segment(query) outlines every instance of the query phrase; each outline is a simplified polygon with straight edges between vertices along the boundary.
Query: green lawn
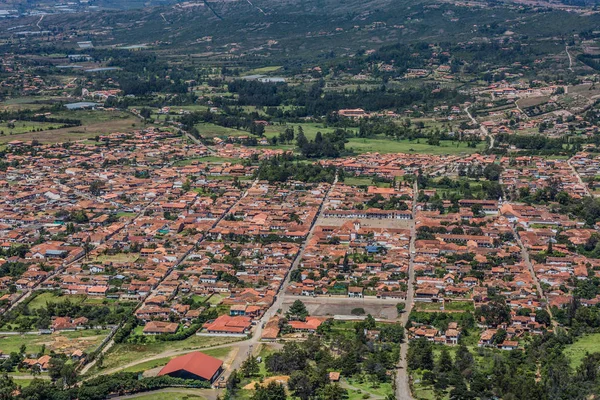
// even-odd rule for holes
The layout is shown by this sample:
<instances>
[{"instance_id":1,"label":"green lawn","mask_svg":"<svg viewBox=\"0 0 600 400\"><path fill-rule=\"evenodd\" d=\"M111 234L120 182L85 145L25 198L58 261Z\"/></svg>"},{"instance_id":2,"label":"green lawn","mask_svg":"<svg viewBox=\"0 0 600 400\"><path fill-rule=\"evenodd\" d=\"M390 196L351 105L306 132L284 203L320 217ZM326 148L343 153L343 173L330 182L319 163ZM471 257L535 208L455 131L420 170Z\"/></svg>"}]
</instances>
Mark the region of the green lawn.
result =
<instances>
[{"instance_id":1,"label":"green lawn","mask_svg":"<svg viewBox=\"0 0 600 400\"><path fill-rule=\"evenodd\" d=\"M162 358L141 363L125 369L124 368L123 372L139 372L148 370L166 365L169 361L176 356L171 357L166 357ZM231 351L231 347L224 347L226 348L212 349L204 351L202 352L206 354L219 359L224 360Z\"/></svg>"},{"instance_id":2,"label":"green lawn","mask_svg":"<svg viewBox=\"0 0 600 400\"><path fill-rule=\"evenodd\" d=\"M135 399L140 400L163 400L167 398L170 400L191 400L193 399L198 400L202 400L205 398L199 395L193 394L192 395L189 389L184 392L167 391L147 394L135 397Z\"/></svg>"},{"instance_id":3,"label":"green lawn","mask_svg":"<svg viewBox=\"0 0 600 400\"><path fill-rule=\"evenodd\" d=\"M594 334L584 335L572 344L566 346L564 353L570 360L572 368L577 368L587 353L591 353L600 352L600 333L596 333Z\"/></svg>"},{"instance_id":4,"label":"green lawn","mask_svg":"<svg viewBox=\"0 0 600 400\"><path fill-rule=\"evenodd\" d=\"M32 300L27 304L31 310L39 309L45 307L47 303L63 303L68 299L73 303L82 303L86 299L86 295L67 295L57 296L51 292L45 292L38 295Z\"/></svg>"},{"instance_id":5,"label":"green lawn","mask_svg":"<svg viewBox=\"0 0 600 400\"><path fill-rule=\"evenodd\" d=\"M65 124L54 122L45 122L23 121L15 121L12 125L6 122L0 123L0 135L4 136L15 135L30 132L36 132L39 130L43 130L56 129L63 126Z\"/></svg>"},{"instance_id":6,"label":"green lawn","mask_svg":"<svg viewBox=\"0 0 600 400\"><path fill-rule=\"evenodd\" d=\"M150 342L143 344L137 344L125 343L117 344L106 354L103 365L105 369L115 368L150 356L158 355L167 351L193 350L196 349L200 350L203 348L239 341L239 338L223 337L214 337L193 335L189 338L181 341L175 341L163 342L155 341L149 338Z\"/></svg>"},{"instance_id":7,"label":"green lawn","mask_svg":"<svg viewBox=\"0 0 600 400\"><path fill-rule=\"evenodd\" d=\"M221 164L227 162L234 163L239 160L225 157L209 156L207 157L192 158L184 160L180 160L174 163L175 166L184 166L191 165L195 160L199 163L210 163Z\"/></svg>"},{"instance_id":8,"label":"green lawn","mask_svg":"<svg viewBox=\"0 0 600 400\"><path fill-rule=\"evenodd\" d=\"M240 130L224 127L218 125L207 123L201 123L194 126L198 129L201 136L205 137L210 138L216 137L225 138L229 136L250 136L250 133L246 131Z\"/></svg>"},{"instance_id":9,"label":"green lawn","mask_svg":"<svg viewBox=\"0 0 600 400\"><path fill-rule=\"evenodd\" d=\"M332 127L326 127L322 124L318 123L298 123L300 124L277 125L271 125L266 127L265 132L265 136L269 138L277 136L287 128L289 127L293 127L297 136L298 131L298 127L302 127L304 134L308 140L313 140L316 136L317 132L321 132L323 134L334 131L338 128ZM356 131L356 129L349 129L349 131Z\"/></svg>"},{"instance_id":10,"label":"green lawn","mask_svg":"<svg viewBox=\"0 0 600 400\"><path fill-rule=\"evenodd\" d=\"M277 71L283 67L281 66L265 66L267 67L256 68L248 71L244 74L245 76L249 75L266 74L268 73Z\"/></svg>"},{"instance_id":11,"label":"green lawn","mask_svg":"<svg viewBox=\"0 0 600 400\"><path fill-rule=\"evenodd\" d=\"M467 143L463 143L448 141L441 141L441 146L436 146L428 145L426 139L414 140L415 141L403 140L364 138L350 138L346 145L346 149L352 149L358 153L374 152L383 154L392 153L419 153L439 155L451 154L453 155L465 153L469 154L483 151L485 147L485 143L481 143L475 148L471 148L467 147Z\"/></svg>"},{"instance_id":12,"label":"green lawn","mask_svg":"<svg viewBox=\"0 0 600 400\"><path fill-rule=\"evenodd\" d=\"M349 397L349 399L362 399L365 394L368 393L375 396L385 397L390 394L393 394L393 391L391 383L375 383L367 381L362 381L362 382L355 378L351 378L347 379L343 378L342 383L343 387L347 388Z\"/></svg>"}]
</instances>

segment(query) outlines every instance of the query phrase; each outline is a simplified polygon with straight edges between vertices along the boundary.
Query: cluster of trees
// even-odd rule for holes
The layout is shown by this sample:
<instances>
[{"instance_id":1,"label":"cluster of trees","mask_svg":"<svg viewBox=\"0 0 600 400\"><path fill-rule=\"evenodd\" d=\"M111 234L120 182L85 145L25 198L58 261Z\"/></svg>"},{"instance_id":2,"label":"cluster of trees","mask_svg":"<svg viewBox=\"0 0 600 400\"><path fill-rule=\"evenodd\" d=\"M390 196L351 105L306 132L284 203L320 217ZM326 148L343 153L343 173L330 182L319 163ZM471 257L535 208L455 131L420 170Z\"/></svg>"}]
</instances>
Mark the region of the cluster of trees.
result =
<instances>
[{"instance_id":1,"label":"cluster of trees","mask_svg":"<svg viewBox=\"0 0 600 400\"><path fill-rule=\"evenodd\" d=\"M433 344L424 339L411 342L408 353L408 365L411 370L420 370L423 374L423 383L432 386L436 395L443 396L449 392L450 399L503 398L509 398L518 400L585 399L600 388L600 353L587 354L578 368L573 370L569 361L563 353L564 346L572 341L564 332L559 334L549 333L533 337L524 351L492 352L481 351L479 355L486 359L482 362L478 362L466 346L460 345L453 359L445 346L438 357L434 357Z\"/></svg>"},{"instance_id":2,"label":"cluster of trees","mask_svg":"<svg viewBox=\"0 0 600 400\"><path fill-rule=\"evenodd\" d=\"M462 103L471 99L470 97L453 89L440 88L435 85L425 85L394 90L384 85L376 88L367 90L359 88L354 91L332 92L323 92L324 80L307 87L299 86L291 86L285 83L274 83L245 80L236 80L228 84L229 91L238 95L238 104L271 107L286 105L296 106L297 117L307 116L324 116L339 109L352 108L361 108L368 111L393 110L400 110L415 104L422 106L426 110L432 109L437 103ZM303 109L302 113L298 115L298 109Z\"/></svg>"},{"instance_id":3,"label":"cluster of trees","mask_svg":"<svg viewBox=\"0 0 600 400\"><path fill-rule=\"evenodd\" d=\"M496 136L496 142L499 144L513 145L519 149L529 150L528 154L553 154L568 153L564 146L567 142L566 139L560 138L554 139L541 135L517 135L501 133Z\"/></svg>"},{"instance_id":4,"label":"cluster of trees","mask_svg":"<svg viewBox=\"0 0 600 400\"><path fill-rule=\"evenodd\" d=\"M376 208L386 210L408 210L408 206L406 202L411 200L406 195L400 196L402 197L392 196L386 200L381 194L377 194L367 201L366 206L370 208Z\"/></svg>"},{"instance_id":5,"label":"cluster of trees","mask_svg":"<svg viewBox=\"0 0 600 400\"><path fill-rule=\"evenodd\" d=\"M325 133L324 136L321 132L317 132L314 140L308 140L302 131L299 132L296 139L296 144L301 153L308 158L315 158L330 157L335 158L345 153L345 145L347 132L340 129L338 129L333 132Z\"/></svg>"},{"instance_id":6,"label":"cluster of trees","mask_svg":"<svg viewBox=\"0 0 600 400\"><path fill-rule=\"evenodd\" d=\"M208 382L193 380L188 380L166 376L157 377L139 378L138 373L122 373L104 375L90 379L77 386L75 381L70 381L68 385L61 379L52 382L47 380L34 379L28 387L18 387L11 377L5 375L0 377L0 399L31 400L102 400L109 398L112 394L120 396L159 389L171 386L182 386L196 388L207 388L211 386ZM57 368L61 363L56 363Z\"/></svg>"},{"instance_id":7,"label":"cluster of trees","mask_svg":"<svg viewBox=\"0 0 600 400\"><path fill-rule=\"evenodd\" d=\"M261 180L267 180L270 182L285 182L291 179L304 182L311 183L326 182L331 183L335 180L336 172L335 167L324 167L319 164L314 164L293 162L293 159L289 156L277 156L263 161L260 165L255 177Z\"/></svg>"}]
</instances>

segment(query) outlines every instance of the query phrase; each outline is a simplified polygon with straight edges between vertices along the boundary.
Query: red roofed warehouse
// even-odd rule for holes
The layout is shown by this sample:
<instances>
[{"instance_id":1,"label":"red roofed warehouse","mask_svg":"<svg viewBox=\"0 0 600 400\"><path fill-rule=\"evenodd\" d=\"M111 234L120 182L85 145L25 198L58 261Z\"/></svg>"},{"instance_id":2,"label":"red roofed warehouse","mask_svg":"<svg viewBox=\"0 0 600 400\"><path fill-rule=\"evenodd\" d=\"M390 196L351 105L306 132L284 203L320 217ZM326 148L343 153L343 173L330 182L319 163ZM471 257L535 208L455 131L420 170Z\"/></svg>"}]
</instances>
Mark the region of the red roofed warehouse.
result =
<instances>
[{"instance_id":1,"label":"red roofed warehouse","mask_svg":"<svg viewBox=\"0 0 600 400\"><path fill-rule=\"evenodd\" d=\"M194 352L173 359L159 372L158 376L168 375L172 377L187 379L205 380L213 383L222 371L222 366L223 362L220 360L200 352Z\"/></svg>"}]
</instances>

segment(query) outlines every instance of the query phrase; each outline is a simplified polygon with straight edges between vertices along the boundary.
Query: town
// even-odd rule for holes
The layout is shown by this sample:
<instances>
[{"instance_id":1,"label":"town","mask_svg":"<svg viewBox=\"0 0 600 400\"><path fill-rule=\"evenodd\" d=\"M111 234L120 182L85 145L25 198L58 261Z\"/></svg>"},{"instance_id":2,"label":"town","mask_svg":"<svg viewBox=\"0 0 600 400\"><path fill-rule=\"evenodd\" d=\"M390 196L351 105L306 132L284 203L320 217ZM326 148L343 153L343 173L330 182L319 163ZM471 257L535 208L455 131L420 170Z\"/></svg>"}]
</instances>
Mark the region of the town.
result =
<instances>
[{"instance_id":1,"label":"town","mask_svg":"<svg viewBox=\"0 0 600 400\"><path fill-rule=\"evenodd\" d=\"M0 355L0 398L89 400L116 399L280 400L507 399L529 400L596 399L600 390L600 75L597 7L567 2L452 2L441 0L404 5L388 0L275 2L271 0L186 2L36 1L28 5L12 0L0 12Z\"/></svg>"}]
</instances>

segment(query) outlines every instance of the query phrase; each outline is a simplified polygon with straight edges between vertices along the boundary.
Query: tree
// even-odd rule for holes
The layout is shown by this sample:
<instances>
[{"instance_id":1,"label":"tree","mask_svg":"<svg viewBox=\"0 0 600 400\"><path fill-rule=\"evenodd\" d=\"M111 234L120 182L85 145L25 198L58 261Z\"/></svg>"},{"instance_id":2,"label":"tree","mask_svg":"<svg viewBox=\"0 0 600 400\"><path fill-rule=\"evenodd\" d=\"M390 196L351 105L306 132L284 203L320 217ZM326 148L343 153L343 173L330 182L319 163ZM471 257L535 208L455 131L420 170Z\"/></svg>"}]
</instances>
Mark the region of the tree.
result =
<instances>
[{"instance_id":1,"label":"tree","mask_svg":"<svg viewBox=\"0 0 600 400\"><path fill-rule=\"evenodd\" d=\"M458 371L464 374L464 373L472 368L474 363L474 359L472 355L468 349L464 344L460 344L456 352L455 359L455 366Z\"/></svg>"},{"instance_id":2,"label":"tree","mask_svg":"<svg viewBox=\"0 0 600 400\"><path fill-rule=\"evenodd\" d=\"M305 320L308 315L308 312L306 307L302 301L300 300L296 300L292 305L286 314L287 318L293 320Z\"/></svg>"},{"instance_id":3,"label":"tree","mask_svg":"<svg viewBox=\"0 0 600 400\"><path fill-rule=\"evenodd\" d=\"M320 396L323 400L342 400L347 398L348 394L347 390L341 387L337 382L333 384L328 384L323 387L319 392Z\"/></svg>"},{"instance_id":4,"label":"tree","mask_svg":"<svg viewBox=\"0 0 600 400\"><path fill-rule=\"evenodd\" d=\"M14 382L12 378L5 374L0 377L0 400L11 400L15 398L14 393L17 388L17 386Z\"/></svg>"},{"instance_id":5,"label":"tree","mask_svg":"<svg viewBox=\"0 0 600 400\"><path fill-rule=\"evenodd\" d=\"M251 355L251 356L244 361L241 367L241 372L244 377L249 377L254 375L258 373L260 369L259 365L255 357Z\"/></svg>"},{"instance_id":6,"label":"tree","mask_svg":"<svg viewBox=\"0 0 600 400\"><path fill-rule=\"evenodd\" d=\"M55 356L54 356L50 358L48 370L49 375L52 380L55 381L61 378L61 371L63 367L65 364L65 360L62 358Z\"/></svg>"},{"instance_id":7,"label":"tree","mask_svg":"<svg viewBox=\"0 0 600 400\"><path fill-rule=\"evenodd\" d=\"M487 324L491 326L497 326L501 324L510 322L510 310L503 299L493 299L489 303L477 308L475 313L476 317L481 317L482 315L485 319Z\"/></svg>"},{"instance_id":8,"label":"tree","mask_svg":"<svg viewBox=\"0 0 600 400\"><path fill-rule=\"evenodd\" d=\"M433 351L432 344L427 339L421 338L422 339L413 340L410 344L408 351L407 358L408 367L413 370L420 369L434 370L434 364Z\"/></svg>"},{"instance_id":9,"label":"tree","mask_svg":"<svg viewBox=\"0 0 600 400\"><path fill-rule=\"evenodd\" d=\"M483 174L485 178L491 181L498 181L502 172L502 167L498 164L489 164L483 169Z\"/></svg>"},{"instance_id":10,"label":"tree","mask_svg":"<svg viewBox=\"0 0 600 400\"><path fill-rule=\"evenodd\" d=\"M296 371L292 373L288 382L288 387L292 392L296 396L303 400L309 400L314 393L314 388L312 384L308 375L303 371Z\"/></svg>"},{"instance_id":11,"label":"tree","mask_svg":"<svg viewBox=\"0 0 600 400\"><path fill-rule=\"evenodd\" d=\"M437 365L437 371L442 373L446 373L451 371L453 366L452 359L448 350L446 346L443 346L440 355Z\"/></svg>"},{"instance_id":12,"label":"tree","mask_svg":"<svg viewBox=\"0 0 600 400\"><path fill-rule=\"evenodd\" d=\"M251 399L254 400L286 400L286 395L284 386L275 382L270 382L266 387L262 387L257 382L255 392Z\"/></svg>"},{"instance_id":13,"label":"tree","mask_svg":"<svg viewBox=\"0 0 600 400\"><path fill-rule=\"evenodd\" d=\"M542 309L536 311L535 320L537 322L544 325L549 326L551 323L551 319L549 314L546 310Z\"/></svg>"},{"instance_id":14,"label":"tree","mask_svg":"<svg viewBox=\"0 0 600 400\"><path fill-rule=\"evenodd\" d=\"M396 307L398 314L400 314L404 312L406 307L405 303L398 303L396 306Z\"/></svg>"}]
</instances>

